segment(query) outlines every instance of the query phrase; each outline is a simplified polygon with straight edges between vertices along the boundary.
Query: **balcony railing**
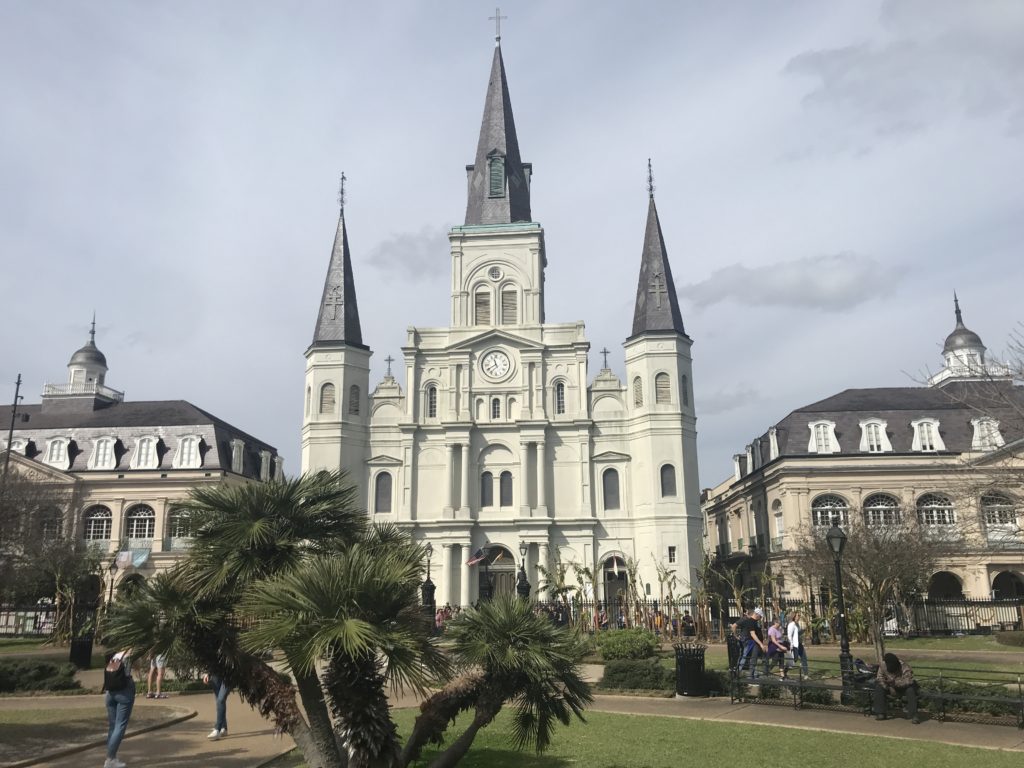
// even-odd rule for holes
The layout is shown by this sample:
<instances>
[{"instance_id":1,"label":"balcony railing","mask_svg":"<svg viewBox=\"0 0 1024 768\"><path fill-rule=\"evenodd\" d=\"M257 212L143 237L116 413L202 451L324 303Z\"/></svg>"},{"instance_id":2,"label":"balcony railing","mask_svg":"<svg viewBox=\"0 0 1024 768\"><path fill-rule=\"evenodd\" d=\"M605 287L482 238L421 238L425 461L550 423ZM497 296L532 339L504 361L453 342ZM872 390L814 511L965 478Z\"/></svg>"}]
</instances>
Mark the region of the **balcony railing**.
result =
<instances>
[{"instance_id":1,"label":"balcony railing","mask_svg":"<svg viewBox=\"0 0 1024 768\"><path fill-rule=\"evenodd\" d=\"M991 524L986 526L986 539L989 546L994 548L1005 549L1020 549L1024 548L1024 529L1012 524L1006 525L993 525Z\"/></svg>"},{"instance_id":2,"label":"balcony railing","mask_svg":"<svg viewBox=\"0 0 1024 768\"><path fill-rule=\"evenodd\" d=\"M76 383L72 384L44 384L43 396L98 395L119 402L123 401L124 393L96 383Z\"/></svg>"},{"instance_id":3,"label":"balcony railing","mask_svg":"<svg viewBox=\"0 0 1024 768\"><path fill-rule=\"evenodd\" d=\"M166 537L164 549L168 552L181 552L189 549L193 541L192 537Z\"/></svg>"}]
</instances>

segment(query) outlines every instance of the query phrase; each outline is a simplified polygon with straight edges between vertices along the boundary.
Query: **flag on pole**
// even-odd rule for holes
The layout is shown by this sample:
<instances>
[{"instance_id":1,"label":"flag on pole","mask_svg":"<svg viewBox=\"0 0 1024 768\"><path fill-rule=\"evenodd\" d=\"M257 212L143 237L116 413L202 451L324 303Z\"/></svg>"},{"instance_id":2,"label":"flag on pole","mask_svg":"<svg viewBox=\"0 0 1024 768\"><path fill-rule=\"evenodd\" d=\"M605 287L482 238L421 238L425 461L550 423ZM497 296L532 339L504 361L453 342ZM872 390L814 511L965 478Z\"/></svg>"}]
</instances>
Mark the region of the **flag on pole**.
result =
<instances>
[{"instance_id":1,"label":"flag on pole","mask_svg":"<svg viewBox=\"0 0 1024 768\"><path fill-rule=\"evenodd\" d=\"M618 578L619 574L618 566L619 558L614 556L613 557L613 572L615 577Z\"/></svg>"},{"instance_id":2,"label":"flag on pole","mask_svg":"<svg viewBox=\"0 0 1024 768\"><path fill-rule=\"evenodd\" d=\"M480 563L486 559L486 555L483 549L478 549L473 555L466 563L467 566L473 566Z\"/></svg>"},{"instance_id":3,"label":"flag on pole","mask_svg":"<svg viewBox=\"0 0 1024 768\"><path fill-rule=\"evenodd\" d=\"M504 550L500 549L499 549L497 554L491 564L499 562L498 561L502 558L504 554Z\"/></svg>"}]
</instances>

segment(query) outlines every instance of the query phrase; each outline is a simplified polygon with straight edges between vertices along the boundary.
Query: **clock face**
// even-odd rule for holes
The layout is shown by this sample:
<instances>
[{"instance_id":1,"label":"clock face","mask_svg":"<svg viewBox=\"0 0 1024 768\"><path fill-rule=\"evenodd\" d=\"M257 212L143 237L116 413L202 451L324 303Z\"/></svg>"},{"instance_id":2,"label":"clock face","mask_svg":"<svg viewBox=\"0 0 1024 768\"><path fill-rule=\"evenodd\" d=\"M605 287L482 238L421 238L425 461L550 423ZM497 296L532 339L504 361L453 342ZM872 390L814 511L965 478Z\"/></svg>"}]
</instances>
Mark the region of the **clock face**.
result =
<instances>
[{"instance_id":1,"label":"clock face","mask_svg":"<svg viewBox=\"0 0 1024 768\"><path fill-rule=\"evenodd\" d=\"M510 361L507 355L500 351L491 351L484 356L481 362L481 367L484 374L492 378L501 378L509 372L511 365Z\"/></svg>"}]
</instances>

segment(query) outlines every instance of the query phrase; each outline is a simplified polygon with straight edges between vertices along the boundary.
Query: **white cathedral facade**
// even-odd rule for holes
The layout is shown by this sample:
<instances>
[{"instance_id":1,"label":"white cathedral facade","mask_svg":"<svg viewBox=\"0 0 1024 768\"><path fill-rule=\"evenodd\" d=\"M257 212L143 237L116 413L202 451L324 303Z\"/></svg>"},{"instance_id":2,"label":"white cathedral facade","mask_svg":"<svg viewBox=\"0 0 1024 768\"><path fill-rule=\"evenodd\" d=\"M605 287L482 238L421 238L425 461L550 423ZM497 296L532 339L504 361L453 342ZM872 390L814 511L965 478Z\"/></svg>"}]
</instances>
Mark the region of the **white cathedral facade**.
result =
<instances>
[{"instance_id":1,"label":"white cathedral facade","mask_svg":"<svg viewBox=\"0 0 1024 768\"><path fill-rule=\"evenodd\" d=\"M598 600L609 600L625 586L627 557L639 562L637 593L658 597L657 564L673 569L686 592L702 556L702 518L699 499L690 338L685 333L653 195L650 199L632 329L625 341L626 384L605 367L591 381L583 322L548 323L545 310L544 272L547 261L543 227L532 218L530 202L531 165L521 161L501 51L495 49L475 163L469 167L466 224L451 229L451 318L449 328L410 327L403 353L405 367L370 390L370 348L363 342L343 210L339 220L313 340L306 353L302 470L344 469L355 479L372 519L397 523L433 546L432 578L437 586L436 602L466 605L479 599L483 566L467 564L482 549L495 592L511 591L524 549L526 574L534 589L545 580L537 567L576 563L592 569L600 581Z\"/></svg>"}]
</instances>

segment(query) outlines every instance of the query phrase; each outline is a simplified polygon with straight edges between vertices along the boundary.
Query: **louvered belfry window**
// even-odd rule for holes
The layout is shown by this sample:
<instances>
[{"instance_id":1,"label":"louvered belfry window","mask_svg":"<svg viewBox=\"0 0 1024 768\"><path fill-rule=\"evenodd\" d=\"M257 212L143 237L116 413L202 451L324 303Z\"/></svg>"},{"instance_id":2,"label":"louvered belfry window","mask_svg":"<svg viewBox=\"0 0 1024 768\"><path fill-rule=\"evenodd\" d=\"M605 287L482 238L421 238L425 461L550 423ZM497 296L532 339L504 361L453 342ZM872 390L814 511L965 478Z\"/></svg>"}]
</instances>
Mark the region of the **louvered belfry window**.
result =
<instances>
[{"instance_id":1,"label":"louvered belfry window","mask_svg":"<svg viewBox=\"0 0 1024 768\"><path fill-rule=\"evenodd\" d=\"M658 373L655 379L655 387L656 403L661 404L667 404L671 402L670 381L669 375L665 373Z\"/></svg>"},{"instance_id":2,"label":"louvered belfry window","mask_svg":"<svg viewBox=\"0 0 1024 768\"><path fill-rule=\"evenodd\" d=\"M334 413L336 405L336 397L334 384L327 383L322 386L320 393L320 413Z\"/></svg>"},{"instance_id":3,"label":"louvered belfry window","mask_svg":"<svg viewBox=\"0 0 1024 768\"><path fill-rule=\"evenodd\" d=\"M504 158L500 156L495 156L490 158L489 163L489 197L503 197L505 193L505 173Z\"/></svg>"},{"instance_id":4,"label":"louvered belfry window","mask_svg":"<svg viewBox=\"0 0 1024 768\"><path fill-rule=\"evenodd\" d=\"M490 304L490 292L486 290L481 290L476 292L475 296L474 311L474 321L476 325L486 325L490 324L491 315Z\"/></svg>"},{"instance_id":5,"label":"louvered belfry window","mask_svg":"<svg viewBox=\"0 0 1024 768\"><path fill-rule=\"evenodd\" d=\"M358 415L360 411L360 389L357 384L350 386L348 410L349 415Z\"/></svg>"},{"instance_id":6,"label":"louvered belfry window","mask_svg":"<svg viewBox=\"0 0 1024 768\"><path fill-rule=\"evenodd\" d=\"M633 399L635 407L643 407L643 388L642 379L636 376L633 380Z\"/></svg>"},{"instance_id":7,"label":"louvered belfry window","mask_svg":"<svg viewBox=\"0 0 1024 768\"><path fill-rule=\"evenodd\" d=\"M517 324L517 298L515 290L503 290L501 293L501 309L502 323L506 325Z\"/></svg>"}]
</instances>

